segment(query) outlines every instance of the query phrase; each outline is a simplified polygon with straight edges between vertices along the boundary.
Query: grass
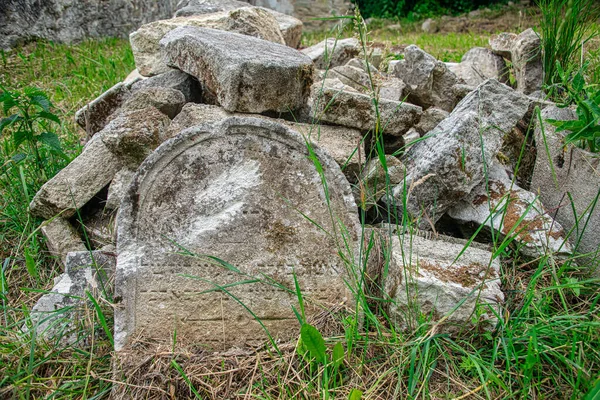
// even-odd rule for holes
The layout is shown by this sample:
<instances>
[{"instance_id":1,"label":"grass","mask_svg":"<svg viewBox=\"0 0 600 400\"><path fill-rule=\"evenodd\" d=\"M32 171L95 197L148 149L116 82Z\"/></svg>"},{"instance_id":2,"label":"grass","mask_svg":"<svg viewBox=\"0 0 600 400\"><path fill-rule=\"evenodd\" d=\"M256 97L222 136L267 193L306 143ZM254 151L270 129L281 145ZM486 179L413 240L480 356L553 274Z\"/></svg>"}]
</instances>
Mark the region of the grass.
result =
<instances>
[{"instance_id":1,"label":"grass","mask_svg":"<svg viewBox=\"0 0 600 400\"><path fill-rule=\"evenodd\" d=\"M43 242L37 230L39 223L28 218L27 205L38 187L27 183L26 169L32 165L23 165L24 169L12 168L0 178L3 202L0 232L2 269L0 291L2 302L0 334L0 398L106 399L113 386L126 392L123 398L351 398L361 391L364 399L417 398L491 399L578 398L596 399L592 393L600 375L600 286L598 280L588 279L571 260L560 260L548 254L535 260L523 260L502 238L496 237L492 246L502 263L502 284L506 299L499 324L494 332L467 331L457 338L440 332L436 323L416 309L413 317L419 322L413 331L397 331L389 322L380 302L371 293L355 287L360 316L342 309L322 313L307 321L323 335L328 355L339 351L339 342L345 350L343 361L331 376L324 376L327 365L316 363L294 342L278 343L279 354L266 347L235 355L194 352L164 351L151 354L131 370L128 379L116 379L112 375L109 306L94 300L82 319L80 330L89 346L62 346L37 340L32 334L24 334L19 330L27 320L28 310L59 272L58 264L46 255ZM106 89L124 78L133 67L131 53L124 40L100 40L73 46L38 43L2 56L2 85L9 88L37 87L47 92L62 118L61 139L71 158L79 152L80 130L72 123L74 111ZM414 30L397 39L393 29L381 27L368 37L375 41L387 41L391 45L415 42L436 56L455 62L470 47L486 44L487 36L474 34L421 35ZM365 255L350 266L359 281L365 280L366 260L378 250L365 230L363 236ZM379 158L385 168L380 131L377 127L373 132L375 144L371 158ZM392 220L412 230L407 214L391 214ZM3 138L2 166L12 153L11 142ZM383 270L389 262L389 249L383 246L380 258ZM364 26L354 32L365 43L367 36ZM319 40L319 33L305 38L306 44Z\"/></svg>"}]
</instances>

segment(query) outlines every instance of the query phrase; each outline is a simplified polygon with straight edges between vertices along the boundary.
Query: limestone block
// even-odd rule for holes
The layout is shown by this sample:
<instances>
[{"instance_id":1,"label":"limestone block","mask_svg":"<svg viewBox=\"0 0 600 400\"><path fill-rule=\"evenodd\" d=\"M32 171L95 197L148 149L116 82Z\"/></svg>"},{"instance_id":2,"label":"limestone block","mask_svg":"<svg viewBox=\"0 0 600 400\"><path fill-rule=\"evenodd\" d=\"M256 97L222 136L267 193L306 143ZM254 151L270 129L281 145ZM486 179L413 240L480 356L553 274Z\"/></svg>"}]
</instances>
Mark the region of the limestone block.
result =
<instances>
[{"instance_id":1,"label":"limestone block","mask_svg":"<svg viewBox=\"0 0 600 400\"><path fill-rule=\"evenodd\" d=\"M360 49L360 45L357 39L353 38L335 40L330 38L301 51L312 59L317 69L327 69L346 64L351 59L359 55Z\"/></svg>"},{"instance_id":2,"label":"limestone block","mask_svg":"<svg viewBox=\"0 0 600 400\"><path fill-rule=\"evenodd\" d=\"M58 257L65 266L67 253L75 251L86 251L85 245L73 226L65 219L60 217L55 218L45 222L41 225L40 229L46 240L46 244L50 253L54 256Z\"/></svg>"},{"instance_id":3,"label":"limestone block","mask_svg":"<svg viewBox=\"0 0 600 400\"><path fill-rule=\"evenodd\" d=\"M123 103L128 97L130 93L128 86L123 83L118 83L109 89L98 97L76 112L75 117L76 123L86 131L89 138L98 132L103 129L105 125L109 122L111 115L120 108Z\"/></svg>"},{"instance_id":4,"label":"limestone block","mask_svg":"<svg viewBox=\"0 0 600 400\"><path fill-rule=\"evenodd\" d=\"M173 119L181 110L181 109L186 102L185 96L179 90L161 87L146 87L135 91L123 104L121 111L130 111L141 110L150 107L154 107L171 119Z\"/></svg>"},{"instance_id":5,"label":"limestone block","mask_svg":"<svg viewBox=\"0 0 600 400\"><path fill-rule=\"evenodd\" d=\"M139 81L133 84L131 88L133 93L134 92L147 88L155 88L153 87L174 89L179 91L184 95L186 103L191 102L197 103L201 101L202 90L197 80L191 76L181 71L172 68L170 71Z\"/></svg>"}]
</instances>

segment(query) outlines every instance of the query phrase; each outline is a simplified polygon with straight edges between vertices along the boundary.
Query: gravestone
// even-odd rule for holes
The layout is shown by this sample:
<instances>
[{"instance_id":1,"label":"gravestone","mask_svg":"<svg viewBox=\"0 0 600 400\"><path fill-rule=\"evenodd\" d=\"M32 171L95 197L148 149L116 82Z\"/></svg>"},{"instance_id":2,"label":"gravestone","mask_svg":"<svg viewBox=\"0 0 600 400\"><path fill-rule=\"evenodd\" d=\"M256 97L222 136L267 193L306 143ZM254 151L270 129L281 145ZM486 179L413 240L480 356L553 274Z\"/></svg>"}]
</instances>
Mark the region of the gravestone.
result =
<instances>
[{"instance_id":1,"label":"gravestone","mask_svg":"<svg viewBox=\"0 0 600 400\"><path fill-rule=\"evenodd\" d=\"M330 201L330 213L320 176L309 156L305 143L298 133L277 123L248 117L234 117L189 128L160 146L140 167L122 203L118 221L117 301L122 301L115 314L115 347L123 356L139 339L145 343L170 344L176 331L178 346L196 345L215 350L261 344L268 340L265 327L273 338L287 339L298 334L299 324L291 306L299 310L294 289L294 273L305 297L307 316L313 315L329 305L352 304L345 266L337 252L342 251L349 259L355 256L359 230L356 209L349 184L333 159L317 147L314 154L323 167ZM345 225L348 248L343 244L341 223Z\"/></svg>"}]
</instances>

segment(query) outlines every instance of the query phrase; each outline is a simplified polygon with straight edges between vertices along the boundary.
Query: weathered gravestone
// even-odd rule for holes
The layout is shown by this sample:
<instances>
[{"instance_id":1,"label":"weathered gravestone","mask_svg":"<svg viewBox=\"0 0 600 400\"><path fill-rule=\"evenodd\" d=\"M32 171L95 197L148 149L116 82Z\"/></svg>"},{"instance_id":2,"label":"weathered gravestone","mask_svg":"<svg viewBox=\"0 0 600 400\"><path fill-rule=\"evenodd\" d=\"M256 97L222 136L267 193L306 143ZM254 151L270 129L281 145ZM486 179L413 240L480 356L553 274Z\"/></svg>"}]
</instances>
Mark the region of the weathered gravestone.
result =
<instances>
[{"instance_id":1,"label":"weathered gravestone","mask_svg":"<svg viewBox=\"0 0 600 400\"><path fill-rule=\"evenodd\" d=\"M352 259L358 238L358 221L350 187L335 161L317 147L314 154L323 167L330 199L331 215L320 177L299 134L279 124L249 117L233 117L222 121L187 129L158 148L140 167L121 206L118 222L117 298L123 302L115 314L115 348L124 356L137 340L167 344L172 342L176 330L178 345L198 345L216 350L263 343L269 338L250 312L255 314L274 338L288 338L299 333L299 324L291 306L298 308L295 294L282 289L279 284L294 290L294 272L304 295L309 301L306 315L314 315L323 306L352 302L346 283L345 265L338 254L339 249ZM339 222L346 226L349 252L341 240ZM234 267L228 268L207 256L215 256ZM182 249L197 256L181 255Z\"/></svg>"}]
</instances>

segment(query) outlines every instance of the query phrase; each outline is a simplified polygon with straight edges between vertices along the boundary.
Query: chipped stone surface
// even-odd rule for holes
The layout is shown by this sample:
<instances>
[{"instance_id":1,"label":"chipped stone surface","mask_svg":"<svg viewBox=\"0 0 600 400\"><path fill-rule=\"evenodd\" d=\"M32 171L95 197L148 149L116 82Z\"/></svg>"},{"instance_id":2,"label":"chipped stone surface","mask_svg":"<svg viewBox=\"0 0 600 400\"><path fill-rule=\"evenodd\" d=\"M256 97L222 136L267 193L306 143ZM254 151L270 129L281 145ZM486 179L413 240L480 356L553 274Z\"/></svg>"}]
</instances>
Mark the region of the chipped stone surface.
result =
<instances>
[{"instance_id":1,"label":"chipped stone surface","mask_svg":"<svg viewBox=\"0 0 600 400\"><path fill-rule=\"evenodd\" d=\"M134 83L131 88L133 92L148 88L166 88L178 90L184 95L186 103L191 102L197 103L201 101L202 90L198 81L191 76L181 71L172 68L170 71Z\"/></svg>"},{"instance_id":2,"label":"chipped stone surface","mask_svg":"<svg viewBox=\"0 0 600 400\"><path fill-rule=\"evenodd\" d=\"M75 115L75 122L86 131L90 138L96 133L103 129L110 119L111 115L122 106L123 102L127 99L130 93L128 86L123 83L118 83L82 108L77 111Z\"/></svg>"},{"instance_id":3,"label":"chipped stone surface","mask_svg":"<svg viewBox=\"0 0 600 400\"><path fill-rule=\"evenodd\" d=\"M404 59L394 64L393 73L406 84L406 90L409 94L409 101L425 108L435 106L447 111L452 111L458 100L452 91L452 87L460 82L459 78L452 72L448 68L443 62L439 61L415 45L411 45L405 48Z\"/></svg>"},{"instance_id":4,"label":"chipped stone surface","mask_svg":"<svg viewBox=\"0 0 600 400\"><path fill-rule=\"evenodd\" d=\"M378 88L379 92L380 99L384 99L396 101L404 101L404 91L406 86L403 81L397 78L393 77L387 77L381 81Z\"/></svg>"},{"instance_id":5,"label":"chipped stone surface","mask_svg":"<svg viewBox=\"0 0 600 400\"><path fill-rule=\"evenodd\" d=\"M504 169L498 162L492 162L488 169L488 179L473 189L471 193L448 211L449 216L461 224L473 223L479 225L485 225L502 235L514 237L518 245L519 252L530 257L538 257L547 254L570 254L572 250L565 238L566 233L560 224L550 216L537 196L513 183Z\"/></svg>"},{"instance_id":6,"label":"chipped stone surface","mask_svg":"<svg viewBox=\"0 0 600 400\"><path fill-rule=\"evenodd\" d=\"M118 209L128 187L132 180L136 171L126 167L117 172L115 176L110 184L106 201L105 208L110 210L114 210Z\"/></svg>"},{"instance_id":7,"label":"chipped stone surface","mask_svg":"<svg viewBox=\"0 0 600 400\"><path fill-rule=\"evenodd\" d=\"M363 69L349 65L343 65L335 67L329 71L329 77L338 78L342 82L347 85L352 87L356 90L362 92L366 92L370 91L370 82L369 75Z\"/></svg>"},{"instance_id":8,"label":"chipped stone surface","mask_svg":"<svg viewBox=\"0 0 600 400\"><path fill-rule=\"evenodd\" d=\"M137 67L140 73L145 76L150 76L168 72L169 68L161 57L160 40L168 33L179 27L205 27L229 31L251 36L281 44L285 44L277 23L271 13L263 9L255 7L247 7L229 11L185 17L180 17L152 22L141 27L130 35L131 46Z\"/></svg>"},{"instance_id":9,"label":"chipped stone surface","mask_svg":"<svg viewBox=\"0 0 600 400\"><path fill-rule=\"evenodd\" d=\"M332 39L327 39L317 44L316 44L301 51L312 59L317 69L327 69L346 64L349 60L358 56L360 49L360 45L358 40L353 38L352 38L338 40Z\"/></svg>"},{"instance_id":10,"label":"chipped stone surface","mask_svg":"<svg viewBox=\"0 0 600 400\"><path fill-rule=\"evenodd\" d=\"M386 173L379 159L374 157L366 163L359 177L359 182L354 188L354 193L355 199L360 208L367 210L374 206L385 193L388 188L388 183L386 180ZM389 181L389 185L395 185L401 183L404 178L406 170L401 161L397 158L387 154L385 157Z\"/></svg>"},{"instance_id":11,"label":"chipped stone surface","mask_svg":"<svg viewBox=\"0 0 600 400\"><path fill-rule=\"evenodd\" d=\"M310 102L311 114L317 119L328 123L340 125L367 131L374 128L377 116L376 111L370 96L346 91L340 91L324 85L320 82L313 85ZM384 132L393 135L400 136L417 122L422 112L421 107L406 103L384 99L380 99L378 106L380 117Z\"/></svg>"},{"instance_id":12,"label":"chipped stone surface","mask_svg":"<svg viewBox=\"0 0 600 400\"><path fill-rule=\"evenodd\" d=\"M304 107L312 83L313 67L309 58L294 49L248 36L205 28L183 27L170 32L161 41L162 52L168 64L174 66L195 77L203 83L205 89L212 94L223 108L229 111L259 113L267 111L288 112Z\"/></svg>"},{"instance_id":13,"label":"chipped stone surface","mask_svg":"<svg viewBox=\"0 0 600 400\"><path fill-rule=\"evenodd\" d=\"M422 114L418 124L414 126L417 131L421 136L426 134L432 130L442 121L449 116L448 112L438 108L431 107L426 110Z\"/></svg>"},{"instance_id":14,"label":"chipped stone surface","mask_svg":"<svg viewBox=\"0 0 600 400\"><path fill-rule=\"evenodd\" d=\"M503 58L495 54L487 48L476 47L469 50L462 58L461 63L446 63L449 69L453 72L468 85L473 86L477 86L487 79L495 79L502 83L508 84L510 72Z\"/></svg>"},{"instance_id":15,"label":"chipped stone surface","mask_svg":"<svg viewBox=\"0 0 600 400\"><path fill-rule=\"evenodd\" d=\"M100 138L96 135L86 146L81 154L51 179L45 183L34 197L30 205L30 212L35 216L49 219L60 213L62 217L67 218L75 214L76 210L83 206L101 190L110 183L117 171L121 169L121 161L106 146Z\"/></svg>"},{"instance_id":16,"label":"chipped stone surface","mask_svg":"<svg viewBox=\"0 0 600 400\"><path fill-rule=\"evenodd\" d=\"M303 28L303 24L301 20L290 15L282 13L267 9L273 16L279 25L280 30L286 45L293 48L299 48L301 44L301 40Z\"/></svg>"},{"instance_id":17,"label":"chipped stone surface","mask_svg":"<svg viewBox=\"0 0 600 400\"><path fill-rule=\"evenodd\" d=\"M514 43L512 51L512 60L515 73L515 77L517 84L517 90L521 91L527 94L540 90L542 88L544 71L543 70L541 40L539 36L534 30L530 28L517 36Z\"/></svg>"},{"instance_id":18,"label":"chipped stone surface","mask_svg":"<svg viewBox=\"0 0 600 400\"><path fill-rule=\"evenodd\" d=\"M427 139L419 142L412 146L402 159L409 172L404 183L395 187L393 192L397 207L401 207L404 202L403 197L407 194L406 206L408 214L419 221L420 229L430 228L430 224L435 222L451 207L470 193L484 178L484 162L490 163L502 146L502 138L522 120L527 113L530 103L526 96L494 80L488 80L479 86L459 103L452 113L427 135Z\"/></svg>"},{"instance_id":19,"label":"chipped stone surface","mask_svg":"<svg viewBox=\"0 0 600 400\"><path fill-rule=\"evenodd\" d=\"M123 164L133 168L137 167L160 143L167 139L166 130L170 123L169 117L162 113L156 107L147 107L142 109L135 109L132 111L124 111L111 121L98 136L106 146ZM139 103L146 100L142 97Z\"/></svg>"},{"instance_id":20,"label":"chipped stone surface","mask_svg":"<svg viewBox=\"0 0 600 400\"><path fill-rule=\"evenodd\" d=\"M221 122L188 129L162 145L140 168L122 204L118 219L117 298L123 299L115 314L115 349L122 354L137 339L160 343L172 343L173 331L177 330L178 345L203 345L220 350L268 341L265 332L243 306L222 291L214 291L216 285L222 286L246 279L267 276L293 290L292 270L296 275L307 302L306 312L311 316L321 308L314 308L314 300L324 304L352 303L344 281L344 265L339 258L335 241L300 214L305 213L328 232L334 232L320 177L308 156L303 138L284 126L260 119L233 117ZM228 291L257 315L275 338L297 337L298 322L291 308L296 302L295 295L262 282L227 287ZM328 184L332 212L350 231L349 243L351 248L357 244L359 224L349 184L332 158L316 147L315 154L322 164ZM216 256L239 269L240 273L227 268L202 255ZM193 257L175 254L182 249L178 245L199 256Z\"/></svg>"},{"instance_id":21,"label":"chipped stone surface","mask_svg":"<svg viewBox=\"0 0 600 400\"><path fill-rule=\"evenodd\" d=\"M78 329L79 325L86 323L86 316L90 311L91 306L87 298L86 291L90 292L96 299L113 290L111 284L114 274L116 262L116 254L104 251L79 251L67 253L65 272L55 279L55 284L51 291L40 298L31 311L31 320L38 337L42 337L49 340L60 338L61 345L86 345L78 335L87 331Z\"/></svg>"},{"instance_id":22,"label":"chipped stone surface","mask_svg":"<svg viewBox=\"0 0 600 400\"><path fill-rule=\"evenodd\" d=\"M578 259L578 264L589 267L591 271L595 271L595 276L600 277L600 204L591 207L600 187L600 157L570 144L565 150L564 143L564 132L556 133L556 128L548 123L544 123L544 136L541 129L540 122L536 117L535 139L537 148L537 155L530 190L539 194L541 201L567 232L573 231L569 239L573 245L580 238L578 247L573 250L578 254L586 254L586 256ZM569 108L559 108L555 106L549 106L541 111L541 119L571 120L576 118L576 112ZM587 222L585 232L577 231L577 219L580 227ZM572 206L567 193L570 193L573 202Z\"/></svg>"},{"instance_id":23,"label":"chipped stone surface","mask_svg":"<svg viewBox=\"0 0 600 400\"><path fill-rule=\"evenodd\" d=\"M50 253L54 256L58 257L65 266L67 253L75 251L85 251L86 247L74 228L65 218L58 217L45 222L41 225L40 229L46 240L46 245Z\"/></svg>"},{"instance_id":24,"label":"chipped stone surface","mask_svg":"<svg viewBox=\"0 0 600 400\"><path fill-rule=\"evenodd\" d=\"M154 107L171 119L173 119L181 110L181 109L186 102L185 96L178 90L170 88L158 87L146 87L136 91L126 100L121 109L121 111L129 111L142 110L149 107Z\"/></svg>"},{"instance_id":25,"label":"chipped stone surface","mask_svg":"<svg viewBox=\"0 0 600 400\"><path fill-rule=\"evenodd\" d=\"M509 60L511 60L512 56L512 51L517 35L513 33L505 33L507 32L496 35L492 35L489 40L489 42L492 52Z\"/></svg>"},{"instance_id":26,"label":"chipped stone surface","mask_svg":"<svg viewBox=\"0 0 600 400\"><path fill-rule=\"evenodd\" d=\"M423 315L431 317L433 324L448 316L439 328L444 332L454 333L472 328L473 322L485 329L493 330L497 322L496 313L501 315L501 304L505 300L500 285L500 264L498 259L494 259L491 252L470 246L456 259L466 245L439 240L433 240L414 235L405 234L391 236L391 257L388 269L388 274L384 281L385 296L391 300L387 314L399 329L413 329L417 328Z\"/></svg>"}]
</instances>

